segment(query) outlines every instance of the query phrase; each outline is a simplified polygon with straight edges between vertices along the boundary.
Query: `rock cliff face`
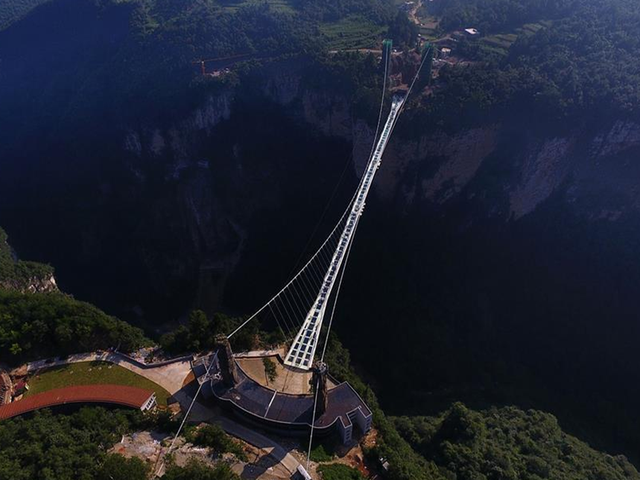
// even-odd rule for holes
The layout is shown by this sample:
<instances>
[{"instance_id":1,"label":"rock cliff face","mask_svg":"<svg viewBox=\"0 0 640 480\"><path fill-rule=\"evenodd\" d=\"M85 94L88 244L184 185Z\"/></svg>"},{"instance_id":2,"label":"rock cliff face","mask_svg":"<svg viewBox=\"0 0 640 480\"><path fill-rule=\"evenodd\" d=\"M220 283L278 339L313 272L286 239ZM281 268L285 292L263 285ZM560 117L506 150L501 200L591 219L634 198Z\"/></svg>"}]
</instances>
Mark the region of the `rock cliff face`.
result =
<instances>
[{"instance_id":1,"label":"rock cliff face","mask_svg":"<svg viewBox=\"0 0 640 480\"><path fill-rule=\"evenodd\" d=\"M633 159L640 146L640 125L618 122L603 127L595 134L577 129L563 136L530 137L515 146L510 136L513 127L498 124L465 130L452 134L437 131L409 139L396 137L390 144L375 186L376 192L387 201L393 201L403 209L422 203L441 210L461 196L468 200L485 197L490 193L501 201L493 204L485 204L487 214L499 212L505 222L521 219L555 194L559 194L569 206L575 204L576 212L592 219L616 219L623 211L636 214L639 203L638 188L633 179L637 173L637 163ZM373 132L364 122L356 121L353 129L355 169L360 175L368 154ZM487 170L500 168L499 185L486 183ZM600 202L592 202L594 195L600 195ZM589 202L589 211L584 211L584 202Z\"/></svg>"},{"instance_id":2,"label":"rock cliff face","mask_svg":"<svg viewBox=\"0 0 640 480\"><path fill-rule=\"evenodd\" d=\"M451 133L436 130L409 137L399 131L390 143L374 187L374 194L400 214L416 207L444 212L461 201L474 206L474 216L499 219L505 224L524 218L552 197L557 196L579 214L595 220L615 220L640 204L640 196L630 174L639 168L628 156L640 148L640 125L618 122L601 128L596 132L578 128L562 135L521 134L526 125L512 126L497 123ZM246 122L247 128L272 129L271 135L287 141L288 131L268 124L270 115L261 105L253 110L238 101L238 92L229 90L209 98L189 115L168 126L149 125L129 129L123 139L123 149L130 154L129 169L142 186L147 182L151 165L160 168L167 184L175 185L170 199L176 206L168 215L158 211L158 217L172 224L173 235L179 237L181 259L174 262L149 254L148 262L162 261L178 277L197 274L198 304L214 309L220 306L226 280L241 260L256 212L268 205L276 210L285 208L282 185L293 181L268 150L262 151L252 143L257 132L249 131L231 141L227 123L241 129L247 116L264 116L265 124ZM299 72L286 68L274 70L258 88L271 111L275 110L317 137L342 139L352 145L354 175L361 175L371 148L374 128L352 113L348 99L324 90L308 88ZM249 163L249 157L258 159L259 165ZM306 158L300 158L303 170Z\"/></svg>"}]
</instances>

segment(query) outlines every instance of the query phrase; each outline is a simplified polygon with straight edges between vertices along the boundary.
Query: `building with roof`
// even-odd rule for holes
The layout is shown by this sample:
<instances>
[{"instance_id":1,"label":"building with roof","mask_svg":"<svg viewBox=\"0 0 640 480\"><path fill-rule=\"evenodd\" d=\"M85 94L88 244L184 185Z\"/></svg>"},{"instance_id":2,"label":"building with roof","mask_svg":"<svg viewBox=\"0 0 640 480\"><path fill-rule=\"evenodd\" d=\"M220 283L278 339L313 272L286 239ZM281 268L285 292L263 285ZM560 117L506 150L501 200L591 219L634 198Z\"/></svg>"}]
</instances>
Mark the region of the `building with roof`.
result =
<instances>
[{"instance_id":1,"label":"building with roof","mask_svg":"<svg viewBox=\"0 0 640 480\"><path fill-rule=\"evenodd\" d=\"M247 365L233 358L234 375L225 376L217 357L198 358L193 364L194 374L202 386L203 396L213 399L227 410L249 422L283 435L300 436L308 434L313 420L315 396L308 382L304 393L292 393L270 387L253 375L244 370L242 365ZM338 382L327 376L325 390L320 390L315 419L313 423L315 435L322 436L338 433L344 445L352 441L355 427L365 434L370 430L372 423L372 411L348 382ZM276 356L280 366L291 380L289 383L296 383L296 376L308 375L308 372L285 365L282 357ZM209 376L205 374L210 367Z\"/></svg>"},{"instance_id":2,"label":"building with roof","mask_svg":"<svg viewBox=\"0 0 640 480\"><path fill-rule=\"evenodd\" d=\"M37 394L0 406L0 420L8 419L44 408L86 404L113 405L135 408L144 411L153 409L156 405L156 397L154 391L134 387L119 385L86 385L82 386L72 386L51 390Z\"/></svg>"}]
</instances>

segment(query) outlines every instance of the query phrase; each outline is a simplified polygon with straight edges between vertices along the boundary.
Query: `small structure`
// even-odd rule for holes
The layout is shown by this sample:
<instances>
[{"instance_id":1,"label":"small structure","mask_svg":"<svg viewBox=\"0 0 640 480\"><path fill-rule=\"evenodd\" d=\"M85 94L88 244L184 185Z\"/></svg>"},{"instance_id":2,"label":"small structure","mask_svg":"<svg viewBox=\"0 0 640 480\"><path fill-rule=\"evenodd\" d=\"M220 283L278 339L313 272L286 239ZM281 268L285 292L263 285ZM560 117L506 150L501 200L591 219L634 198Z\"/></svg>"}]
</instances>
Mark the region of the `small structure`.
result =
<instances>
[{"instance_id":1,"label":"small structure","mask_svg":"<svg viewBox=\"0 0 640 480\"><path fill-rule=\"evenodd\" d=\"M412 10L415 4L415 2L413 1L405 1L402 6L402 10L408 12Z\"/></svg>"},{"instance_id":2,"label":"small structure","mask_svg":"<svg viewBox=\"0 0 640 480\"><path fill-rule=\"evenodd\" d=\"M444 59L448 58L451 54L452 53L452 49L447 47L442 47L440 50L440 54L443 59Z\"/></svg>"},{"instance_id":3,"label":"small structure","mask_svg":"<svg viewBox=\"0 0 640 480\"><path fill-rule=\"evenodd\" d=\"M119 385L84 385L55 389L24 398L5 405L0 406L0 420L7 419L44 408L78 404L99 404L116 405L134 408L144 411L151 410L157 405L155 392L148 390L134 387Z\"/></svg>"},{"instance_id":4,"label":"small structure","mask_svg":"<svg viewBox=\"0 0 640 480\"><path fill-rule=\"evenodd\" d=\"M467 35L472 36L480 35L478 34L480 33L477 29L473 28L466 28L468 29L464 29L464 31Z\"/></svg>"}]
</instances>

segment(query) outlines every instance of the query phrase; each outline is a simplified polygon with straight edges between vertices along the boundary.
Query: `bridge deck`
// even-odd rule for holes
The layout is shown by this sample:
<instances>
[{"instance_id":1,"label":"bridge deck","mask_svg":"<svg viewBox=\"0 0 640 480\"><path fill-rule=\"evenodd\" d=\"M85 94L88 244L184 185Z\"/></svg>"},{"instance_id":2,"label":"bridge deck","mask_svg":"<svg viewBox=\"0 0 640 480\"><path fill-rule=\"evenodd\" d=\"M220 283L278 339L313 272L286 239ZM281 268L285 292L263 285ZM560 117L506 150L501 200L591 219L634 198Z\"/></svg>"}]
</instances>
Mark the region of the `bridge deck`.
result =
<instances>
[{"instance_id":1,"label":"bridge deck","mask_svg":"<svg viewBox=\"0 0 640 480\"><path fill-rule=\"evenodd\" d=\"M403 103L403 98L394 98L390 112L374 152L368 164L363 178L357 191L344 228L342 232L317 297L293 343L285 359L285 364L294 367L307 370L312 366L327 305L349 246L352 242L358 220L363 211L375 174L381 163L382 157L394 126L399 111Z\"/></svg>"}]
</instances>

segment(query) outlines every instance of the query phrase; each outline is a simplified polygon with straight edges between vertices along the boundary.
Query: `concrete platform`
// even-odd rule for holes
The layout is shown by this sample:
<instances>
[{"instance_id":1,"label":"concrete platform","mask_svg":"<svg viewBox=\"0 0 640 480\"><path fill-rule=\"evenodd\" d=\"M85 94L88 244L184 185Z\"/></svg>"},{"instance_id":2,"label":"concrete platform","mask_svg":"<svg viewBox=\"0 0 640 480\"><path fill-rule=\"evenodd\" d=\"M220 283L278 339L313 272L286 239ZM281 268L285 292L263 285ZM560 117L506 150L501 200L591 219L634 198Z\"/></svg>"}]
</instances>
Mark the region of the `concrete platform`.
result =
<instances>
[{"instance_id":1,"label":"concrete platform","mask_svg":"<svg viewBox=\"0 0 640 480\"><path fill-rule=\"evenodd\" d=\"M260 357L236 357L235 359L237 364L244 373L252 380L265 387L278 392L290 394L311 394L311 388L312 372L310 371L299 369L285 365L280 355L274 354L270 354ZM264 357L270 359L276 366L277 376L274 381L269 381L266 375L263 361ZM335 388L337 385L330 379L328 379L328 389Z\"/></svg>"}]
</instances>

